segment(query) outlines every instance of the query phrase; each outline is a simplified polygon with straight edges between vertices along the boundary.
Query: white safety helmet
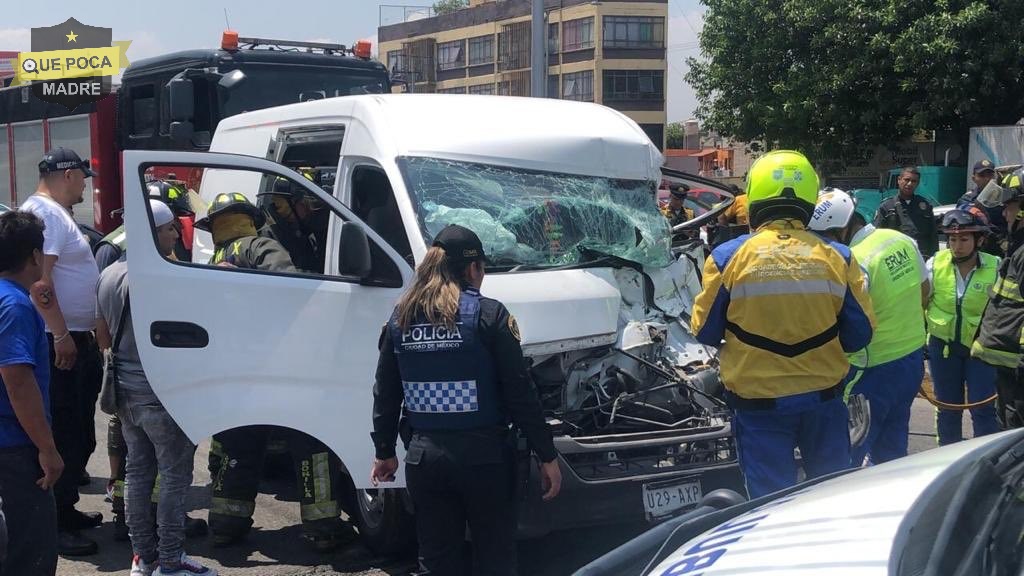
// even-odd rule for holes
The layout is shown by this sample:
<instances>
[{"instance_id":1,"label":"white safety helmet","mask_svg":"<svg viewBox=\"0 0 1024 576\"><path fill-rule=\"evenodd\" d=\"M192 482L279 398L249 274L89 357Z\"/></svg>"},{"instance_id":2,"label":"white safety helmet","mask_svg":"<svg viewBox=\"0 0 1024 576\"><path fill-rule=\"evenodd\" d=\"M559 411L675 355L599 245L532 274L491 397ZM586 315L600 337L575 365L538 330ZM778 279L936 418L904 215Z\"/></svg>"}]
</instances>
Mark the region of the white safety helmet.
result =
<instances>
[{"instance_id":1,"label":"white safety helmet","mask_svg":"<svg viewBox=\"0 0 1024 576\"><path fill-rule=\"evenodd\" d=\"M823 190L819 197L808 226L810 230L822 232L832 230L845 228L850 221L856 209L855 203L851 196L841 190L833 189L828 191Z\"/></svg>"}]
</instances>

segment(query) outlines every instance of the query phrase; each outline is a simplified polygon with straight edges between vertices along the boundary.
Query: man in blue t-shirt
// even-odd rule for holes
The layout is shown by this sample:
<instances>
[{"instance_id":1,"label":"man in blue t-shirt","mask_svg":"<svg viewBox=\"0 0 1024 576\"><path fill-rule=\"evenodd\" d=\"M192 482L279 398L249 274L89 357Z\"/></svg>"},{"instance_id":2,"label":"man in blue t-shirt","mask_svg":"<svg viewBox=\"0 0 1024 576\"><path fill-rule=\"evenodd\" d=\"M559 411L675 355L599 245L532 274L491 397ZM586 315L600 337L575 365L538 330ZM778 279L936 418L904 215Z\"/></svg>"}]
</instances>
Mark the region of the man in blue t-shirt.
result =
<instances>
[{"instance_id":1,"label":"man in blue t-shirt","mask_svg":"<svg viewBox=\"0 0 1024 576\"><path fill-rule=\"evenodd\" d=\"M38 283L42 276L43 223L33 214L22 212L8 212L0 216L0 383L0 494L8 535L6 550L0 547L0 576L54 576L57 560L56 508L52 489L65 466L55 446L49 419L49 349L44 322L33 304L32 297L44 304L52 295Z\"/></svg>"}]
</instances>

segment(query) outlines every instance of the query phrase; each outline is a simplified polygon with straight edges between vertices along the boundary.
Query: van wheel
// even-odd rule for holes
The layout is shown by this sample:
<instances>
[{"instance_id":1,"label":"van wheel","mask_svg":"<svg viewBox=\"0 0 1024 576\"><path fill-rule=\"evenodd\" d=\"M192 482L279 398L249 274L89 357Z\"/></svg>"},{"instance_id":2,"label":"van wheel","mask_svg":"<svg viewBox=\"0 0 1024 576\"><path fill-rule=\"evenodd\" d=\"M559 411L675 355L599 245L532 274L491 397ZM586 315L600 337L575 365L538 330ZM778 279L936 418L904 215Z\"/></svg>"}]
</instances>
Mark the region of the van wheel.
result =
<instances>
[{"instance_id":1,"label":"van wheel","mask_svg":"<svg viewBox=\"0 0 1024 576\"><path fill-rule=\"evenodd\" d=\"M415 540L415 530L413 517L406 509L403 499L403 489L368 489L355 491L356 501L356 520L364 543L374 552L383 556L406 556L414 550Z\"/></svg>"}]
</instances>

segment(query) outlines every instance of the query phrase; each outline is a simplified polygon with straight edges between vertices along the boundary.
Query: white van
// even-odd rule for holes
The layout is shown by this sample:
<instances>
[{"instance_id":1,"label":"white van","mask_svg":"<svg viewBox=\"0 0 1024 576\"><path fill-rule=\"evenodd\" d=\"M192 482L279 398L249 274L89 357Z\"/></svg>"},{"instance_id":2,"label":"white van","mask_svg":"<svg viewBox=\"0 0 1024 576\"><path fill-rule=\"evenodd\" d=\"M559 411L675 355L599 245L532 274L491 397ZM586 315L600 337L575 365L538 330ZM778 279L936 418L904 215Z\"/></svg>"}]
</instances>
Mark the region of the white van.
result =
<instances>
[{"instance_id":1,"label":"white van","mask_svg":"<svg viewBox=\"0 0 1024 576\"><path fill-rule=\"evenodd\" d=\"M295 429L324 441L340 458L353 483L353 512L368 543L380 552L392 550L406 540L411 509L402 478L386 490L370 490L372 390L380 330L435 234L448 223L464 224L479 234L490 257L482 292L505 303L520 323L525 353L556 441L564 482L560 497L542 504L535 466L523 450L520 468L520 531L526 536L576 526L663 518L693 507L704 492L717 488L743 489L728 414L721 399L715 350L696 342L688 330L691 303L698 291L703 248L697 241L676 256L670 247L670 231L655 202L663 157L635 123L618 112L597 105L553 100L469 95L370 95L329 99L241 114L219 122L209 153L126 151L123 156L127 231L131 238L153 238L143 184L145 172L155 166L202 170L198 193L207 203L220 192L241 192L255 203L281 177L315 195L324 207L313 240L325 248L322 269L287 274L207 266L212 251L210 235L196 231L192 263L161 258L152 242L133 241L129 271L136 334L143 363L159 398L194 442L226 429L256 424ZM291 169L312 166L321 171L320 187ZM717 217L714 210L693 222L694 227Z\"/></svg>"}]
</instances>

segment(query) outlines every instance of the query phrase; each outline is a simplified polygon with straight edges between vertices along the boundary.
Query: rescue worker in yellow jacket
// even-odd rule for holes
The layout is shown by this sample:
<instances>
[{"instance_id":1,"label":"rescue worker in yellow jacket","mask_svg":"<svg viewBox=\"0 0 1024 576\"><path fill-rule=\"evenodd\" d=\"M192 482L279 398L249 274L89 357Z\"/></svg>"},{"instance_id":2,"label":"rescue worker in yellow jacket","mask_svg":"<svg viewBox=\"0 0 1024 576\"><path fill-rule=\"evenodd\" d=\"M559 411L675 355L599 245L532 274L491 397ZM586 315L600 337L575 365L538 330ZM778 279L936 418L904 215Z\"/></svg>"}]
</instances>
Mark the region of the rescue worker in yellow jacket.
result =
<instances>
[{"instance_id":1,"label":"rescue worker in yellow jacket","mask_svg":"<svg viewBox=\"0 0 1024 576\"><path fill-rule=\"evenodd\" d=\"M794 451L799 446L808 478L850 467L849 415L841 393L850 366L846 354L865 347L871 339L873 320L861 270L847 247L806 230L818 194L818 178L808 159L796 151L774 151L758 159L750 169L747 186L751 232L716 247L705 263L703 289L695 301L691 327L701 343L721 347L721 375L733 413L740 464L751 497L758 497L794 485L798 479Z\"/></svg>"},{"instance_id":2,"label":"rescue worker in yellow jacket","mask_svg":"<svg viewBox=\"0 0 1024 576\"><path fill-rule=\"evenodd\" d=\"M854 256L866 272L875 320L875 331L868 346L850 358L854 371L844 393L863 395L870 407L870 426L864 441L851 451L852 465L860 466L867 455L876 464L907 455L911 407L924 375L923 349L925 344L924 306L927 302L929 283L924 261L913 238L895 230L876 228L856 211L853 199L842 190L821 194L809 227L838 242L848 244Z\"/></svg>"}]
</instances>

